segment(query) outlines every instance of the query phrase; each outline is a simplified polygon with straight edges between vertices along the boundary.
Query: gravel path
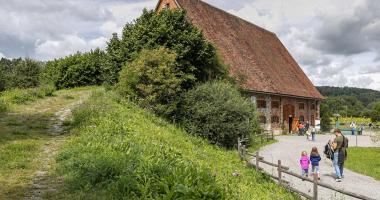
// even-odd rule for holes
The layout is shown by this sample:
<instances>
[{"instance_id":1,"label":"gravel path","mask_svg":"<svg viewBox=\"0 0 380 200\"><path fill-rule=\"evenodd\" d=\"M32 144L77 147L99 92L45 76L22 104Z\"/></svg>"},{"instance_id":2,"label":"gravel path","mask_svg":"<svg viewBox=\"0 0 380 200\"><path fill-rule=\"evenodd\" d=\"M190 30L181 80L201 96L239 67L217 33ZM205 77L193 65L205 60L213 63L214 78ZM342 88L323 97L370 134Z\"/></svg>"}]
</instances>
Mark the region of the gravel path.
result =
<instances>
[{"instance_id":1,"label":"gravel path","mask_svg":"<svg viewBox=\"0 0 380 200\"><path fill-rule=\"evenodd\" d=\"M53 137L44 145L40 154L37 158L41 163L41 167L35 172L30 192L26 195L25 200L41 200L54 195L61 184L62 180L60 179L55 180L51 178L49 173L53 166L55 161L54 159L57 154L60 147L67 139L67 135L64 134L63 123L65 119L71 115L71 111L75 108L83 103L89 96L91 92L83 92L79 99L70 104L64 106L57 111L51 119L49 134Z\"/></svg>"},{"instance_id":2,"label":"gravel path","mask_svg":"<svg viewBox=\"0 0 380 200\"><path fill-rule=\"evenodd\" d=\"M345 178L339 183L335 182L334 172L331 161L322 156L324 147L328 140L336 137L332 135L318 135L316 142L307 141L305 137L297 136L280 136L276 138L279 142L265 147L260 151L260 155L264 157L265 160L275 163L280 159L283 165L290 167L290 170L294 172L300 173L299 158L302 151L305 150L310 153L312 147L316 145L322 157L322 161L320 162L321 178L321 182L349 191L369 197L380 200L380 181L377 181L373 178L353 172L347 169L344 170L344 174ZM308 193L312 196L312 184L308 182L304 182L297 178L284 175L285 180L289 181L291 186ZM319 199L354 199L351 197L347 196L319 187ZM380 147L380 143L373 143L369 136L358 136L358 146L363 147ZM277 176L277 170L265 164L260 165L268 172ZM348 136L349 142L349 146L355 146L356 142L356 138L353 136Z\"/></svg>"}]
</instances>

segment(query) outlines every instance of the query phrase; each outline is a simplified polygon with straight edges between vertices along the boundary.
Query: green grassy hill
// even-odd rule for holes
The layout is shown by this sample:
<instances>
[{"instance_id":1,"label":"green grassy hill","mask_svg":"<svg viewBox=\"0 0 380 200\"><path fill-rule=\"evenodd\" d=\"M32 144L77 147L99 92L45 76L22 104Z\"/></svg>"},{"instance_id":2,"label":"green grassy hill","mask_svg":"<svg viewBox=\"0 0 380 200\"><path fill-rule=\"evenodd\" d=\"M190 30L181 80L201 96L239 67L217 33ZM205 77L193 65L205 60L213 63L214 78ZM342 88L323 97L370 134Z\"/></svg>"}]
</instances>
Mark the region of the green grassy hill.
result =
<instances>
[{"instance_id":1,"label":"green grassy hill","mask_svg":"<svg viewBox=\"0 0 380 200\"><path fill-rule=\"evenodd\" d=\"M96 92L86 104L75 111L71 123L74 135L58 154L58 174L64 177L65 185L59 196L70 199L122 199L126 197L130 199L282 199L299 199L295 195L279 187L267 177L247 167L239 160L236 150L226 150L215 146L200 138L191 136L180 128L161 119L129 102L125 102L111 93L105 92ZM235 171L240 176L232 176Z\"/></svg>"}]
</instances>

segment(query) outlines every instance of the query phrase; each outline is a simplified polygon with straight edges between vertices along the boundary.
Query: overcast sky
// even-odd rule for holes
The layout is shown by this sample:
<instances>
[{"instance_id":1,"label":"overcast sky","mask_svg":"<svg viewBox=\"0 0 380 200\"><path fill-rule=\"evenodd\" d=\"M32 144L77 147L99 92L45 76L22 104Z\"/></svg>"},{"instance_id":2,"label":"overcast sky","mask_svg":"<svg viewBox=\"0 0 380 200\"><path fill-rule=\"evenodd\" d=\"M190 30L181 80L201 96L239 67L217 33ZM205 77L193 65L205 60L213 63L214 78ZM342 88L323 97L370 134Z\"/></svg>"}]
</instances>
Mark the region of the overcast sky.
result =
<instances>
[{"instance_id":1,"label":"overcast sky","mask_svg":"<svg viewBox=\"0 0 380 200\"><path fill-rule=\"evenodd\" d=\"M315 85L344 86L351 86L368 88L380 90L380 1L375 0L235 0L204 0L207 2L254 23L276 33L281 40ZM158 0L0 0L0 57L14 58L19 57L29 57L41 60L47 60L71 54L77 51L86 51L97 47L104 48L113 31L120 33L124 25L140 15L143 8L154 8Z\"/></svg>"}]
</instances>

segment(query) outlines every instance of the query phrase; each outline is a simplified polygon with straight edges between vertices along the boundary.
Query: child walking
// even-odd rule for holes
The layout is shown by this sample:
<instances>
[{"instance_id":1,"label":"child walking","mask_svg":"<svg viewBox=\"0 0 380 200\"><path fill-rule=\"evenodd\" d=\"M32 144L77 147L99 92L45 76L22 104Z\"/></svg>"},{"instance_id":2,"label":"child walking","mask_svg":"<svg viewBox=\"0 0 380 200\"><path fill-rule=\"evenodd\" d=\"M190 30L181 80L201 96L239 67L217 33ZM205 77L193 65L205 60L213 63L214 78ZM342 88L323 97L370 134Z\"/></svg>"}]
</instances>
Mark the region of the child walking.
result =
<instances>
[{"instance_id":1,"label":"child walking","mask_svg":"<svg viewBox=\"0 0 380 200\"><path fill-rule=\"evenodd\" d=\"M302 171L302 176L304 176L308 177L308 171L310 163L310 160L308 156L306 151L303 151L301 155L300 162L301 167Z\"/></svg>"},{"instance_id":2,"label":"child walking","mask_svg":"<svg viewBox=\"0 0 380 200\"><path fill-rule=\"evenodd\" d=\"M312 167L312 172L315 177L317 174L318 180L320 180L320 176L319 163L321 159L320 155L319 155L317 147L313 147L311 152L310 155L310 159Z\"/></svg>"}]
</instances>

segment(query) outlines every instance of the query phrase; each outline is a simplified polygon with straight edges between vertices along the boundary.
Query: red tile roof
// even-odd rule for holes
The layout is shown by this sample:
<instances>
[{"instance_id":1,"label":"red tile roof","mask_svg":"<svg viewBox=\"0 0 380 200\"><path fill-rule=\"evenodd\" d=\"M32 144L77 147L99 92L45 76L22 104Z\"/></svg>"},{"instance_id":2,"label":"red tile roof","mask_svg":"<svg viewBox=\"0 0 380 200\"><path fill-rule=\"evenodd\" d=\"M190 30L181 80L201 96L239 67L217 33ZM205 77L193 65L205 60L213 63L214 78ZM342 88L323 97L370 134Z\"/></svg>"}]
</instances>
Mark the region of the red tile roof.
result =
<instances>
[{"instance_id":1,"label":"red tile roof","mask_svg":"<svg viewBox=\"0 0 380 200\"><path fill-rule=\"evenodd\" d=\"M202 30L206 38L216 46L225 63L230 66L230 74L238 79L242 77L245 81L241 83L241 87L246 90L256 92L261 92L282 95L287 95L306 98L321 99L325 99L315 87L275 34L260 27L244 20L206 3L200 0L176 0L176 4L181 8L186 10L188 16L194 25Z\"/></svg>"}]
</instances>

